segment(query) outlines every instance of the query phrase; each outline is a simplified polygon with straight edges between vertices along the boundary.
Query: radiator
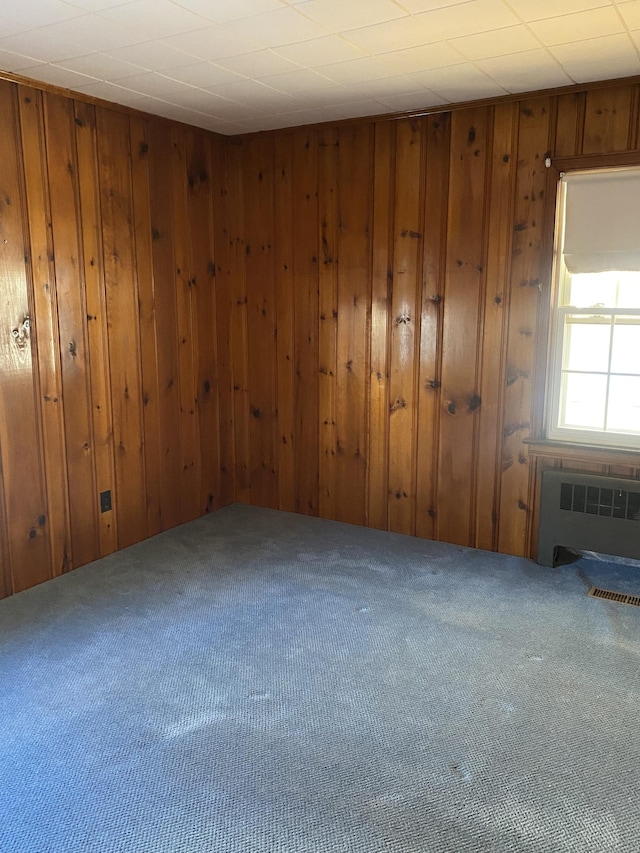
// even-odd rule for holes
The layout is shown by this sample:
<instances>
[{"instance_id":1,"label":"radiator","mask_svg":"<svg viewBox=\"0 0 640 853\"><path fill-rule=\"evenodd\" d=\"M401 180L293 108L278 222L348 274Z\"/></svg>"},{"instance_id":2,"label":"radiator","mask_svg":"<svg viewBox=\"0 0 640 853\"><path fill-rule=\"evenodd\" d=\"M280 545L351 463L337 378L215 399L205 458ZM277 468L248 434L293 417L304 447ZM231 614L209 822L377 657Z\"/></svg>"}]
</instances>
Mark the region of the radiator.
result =
<instances>
[{"instance_id":1,"label":"radiator","mask_svg":"<svg viewBox=\"0 0 640 853\"><path fill-rule=\"evenodd\" d=\"M579 550L585 550L629 558L640 559L640 481L559 469L543 471L540 506L540 522L538 548L538 563L547 566L554 566L556 547L562 546Z\"/></svg>"}]
</instances>

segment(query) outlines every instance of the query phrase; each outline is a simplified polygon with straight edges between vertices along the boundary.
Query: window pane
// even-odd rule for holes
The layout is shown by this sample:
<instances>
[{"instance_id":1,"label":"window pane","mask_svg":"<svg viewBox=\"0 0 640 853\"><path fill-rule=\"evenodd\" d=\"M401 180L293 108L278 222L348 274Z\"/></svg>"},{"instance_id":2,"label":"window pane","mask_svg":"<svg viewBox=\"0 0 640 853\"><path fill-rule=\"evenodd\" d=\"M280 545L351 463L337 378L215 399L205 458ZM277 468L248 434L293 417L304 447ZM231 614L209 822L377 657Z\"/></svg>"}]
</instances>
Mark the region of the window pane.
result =
<instances>
[{"instance_id":1,"label":"window pane","mask_svg":"<svg viewBox=\"0 0 640 853\"><path fill-rule=\"evenodd\" d=\"M611 371L617 373L627 373L640 374L640 317L617 317L615 323L612 352Z\"/></svg>"},{"instance_id":2,"label":"window pane","mask_svg":"<svg viewBox=\"0 0 640 853\"><path fill-rule=\"evenodd\" d=\"M640 309L640 273L636 272L619 272L618 307Z\"/></svg>"},{"instance_id":3,"label":"window pane","mask_svg":"<svg viewBox=\"0 0 640 853\"><path fill-rule=\"evenodd\" d=\"M640 377L612 376L610 381L609 402L607 417L607 429L620 432L640 432Z\"/></svg>"},{"instance_id":4,"label":"window pane","mask_svg":"<svg viewBox=\"0 0 640 853\"><path fill-rule=\"evenodd\" d=\"M615 307L616 301L616 285L617 273L592 273L574 274L570 277L569 300L568 304L576 307L585 308L597 306L610 307Z\"/></svg>"},{"instance_id":5,"label":"window pane","mask_svg":"<svg viewBox=\"0 0 640 853\"><path fill-rule=\"evenodd\" d=\"M565 367L569 370L596 371L608 371L611 328L610 319L601 320L582 316L572 315L566 319L566 336L567 346Z\"/></svg>"},{"instance_id":6,"label":"window pane","mask_svg":"<svg viewBox=\"0 0 640 853\"><path fill-rule=\"evenodd\" d=\"M564 373L562 378L560 426L584 428L604 429L604 419L606 403L606 388L607 380L606 376L585 374Z\"/></svg>"}]
</instances>

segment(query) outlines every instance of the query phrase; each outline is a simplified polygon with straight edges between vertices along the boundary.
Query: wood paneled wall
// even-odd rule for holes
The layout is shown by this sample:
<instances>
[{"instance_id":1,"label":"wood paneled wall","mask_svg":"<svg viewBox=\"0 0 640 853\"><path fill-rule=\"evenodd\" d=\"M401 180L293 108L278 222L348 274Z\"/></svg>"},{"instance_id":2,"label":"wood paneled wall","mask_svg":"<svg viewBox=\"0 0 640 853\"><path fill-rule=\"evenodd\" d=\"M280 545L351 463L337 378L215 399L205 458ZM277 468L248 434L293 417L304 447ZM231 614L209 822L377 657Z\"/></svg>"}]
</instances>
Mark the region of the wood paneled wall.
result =
<instances>
[{"instance_id":1,"label":"wood paneled wall","mask_svg":"<svg viewBox=\"0 0 640 853\"><path fill-rule=\"evenodd\" d=\"M519 555L534 554L536 470L524 440L540 431L550 283L553 191L544 157L629 151L638 148L638 86L624 81L618 85L467 108L418 118L282 131L229 141L225 169L230 195L227 279L236 284L233 328L247 343L234 349L234 425L238 498L263 505ZM596 453L591 464L600 471L610 468ZM636 474L632 459L626 473Z\"/></svg>"},{"instance_id":2,"label":"wood paneled wall","mask_svg":"<svg viewBox=\"0 0 640 853\"><path fill-rule=\"evenodd\" d=\"M207 512L235 499L233 470L220 465L221 438L229 433L219 409L229 401L219 395L219 377L230 359L217 353L220 319L215 283L213 191L222 144L212 134L100 107L4 81L0 85L0 225L2 240L0 251L0 595L15 592ZM112 511L100 512L99 494L111 490Z\"/></svg>"},{"instance_id":3,"label":"wood paneled wall","mask_svg":"<svg viewBox=\"0 0 640 853\"><path fill-rule=\"evenodd\" d=\"M535 551L535 496L539 473L523 439L539 433L550 286L550 189L544 157L631 151L638 149L638 85L623 81L618 85L477 106L416 118L305 128L229 140L164 121L78 101L16 83L0 82L0 512L0 596L15 592L235 500L516 554ZM640 463L616 464L597 454L579 465L636 476ZM110 489L114 509L100 513L99 494ZM565 464L558 455L543 464Z\"/></svg>"}]
</instances>

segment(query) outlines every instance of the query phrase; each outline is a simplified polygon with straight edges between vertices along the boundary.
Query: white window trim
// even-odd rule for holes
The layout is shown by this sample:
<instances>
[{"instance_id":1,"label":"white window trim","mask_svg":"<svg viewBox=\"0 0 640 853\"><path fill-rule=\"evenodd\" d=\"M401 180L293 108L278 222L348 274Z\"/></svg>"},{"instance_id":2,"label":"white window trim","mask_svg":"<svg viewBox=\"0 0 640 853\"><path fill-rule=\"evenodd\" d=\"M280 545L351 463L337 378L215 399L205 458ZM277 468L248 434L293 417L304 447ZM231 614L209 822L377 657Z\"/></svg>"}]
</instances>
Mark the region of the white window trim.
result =
<instances>
[{"instance_id":1,"label":"white window trim","mask_svg":"<svg viewBox=\"0 0 640 853\"><path fill-rule=\"evenodd\" d=\"M560 214L557 219L554 247L553 275L554 279L554 300L551 310L551 341L549 353L545 407L545 433L548 440L576 444L595 446L602 448L620 448L637 451L640 447L640 432L628 432L622 433L597 429L571 427L559 425L559 416L561 404L563 366L565 362L565 351L567 343L564 333L566 315L594 315L594 308L576 308L569 305L562 304L569 278L562 255L564 236L565 184L561 179L558 186L557 209ZM640 317L640 309L620 308L606 309L603 314L612 317L616 315ZM585 371L592 374L596 371ZM604 171L600 169L592 171Z\"/></svg>"}]
</instances>

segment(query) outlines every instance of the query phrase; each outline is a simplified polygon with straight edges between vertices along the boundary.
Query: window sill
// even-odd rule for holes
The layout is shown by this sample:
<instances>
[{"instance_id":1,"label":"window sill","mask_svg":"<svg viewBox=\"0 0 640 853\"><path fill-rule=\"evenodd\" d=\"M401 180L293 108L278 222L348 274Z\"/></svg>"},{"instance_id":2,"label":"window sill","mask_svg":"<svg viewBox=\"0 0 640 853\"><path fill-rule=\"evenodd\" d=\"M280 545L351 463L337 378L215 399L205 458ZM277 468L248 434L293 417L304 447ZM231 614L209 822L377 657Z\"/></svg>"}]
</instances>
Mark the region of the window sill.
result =
<instances>
[{"instance_id":1,"label":"window sill","mask_svg":"<svg viewBox=\"0 0 640 853\"><path fill-rule=\"evenodd\" d=\"M547 458L586 462L600 462L604 464L618 464L633 467L640 467L640 449L637 450L576 443L545 439L524 438L524 442L528 447L529 453L533 456Z\"/></svg>"}]
</instances>

